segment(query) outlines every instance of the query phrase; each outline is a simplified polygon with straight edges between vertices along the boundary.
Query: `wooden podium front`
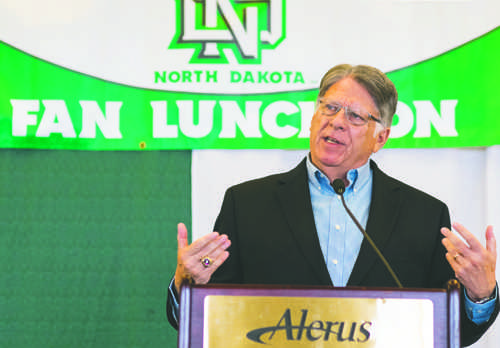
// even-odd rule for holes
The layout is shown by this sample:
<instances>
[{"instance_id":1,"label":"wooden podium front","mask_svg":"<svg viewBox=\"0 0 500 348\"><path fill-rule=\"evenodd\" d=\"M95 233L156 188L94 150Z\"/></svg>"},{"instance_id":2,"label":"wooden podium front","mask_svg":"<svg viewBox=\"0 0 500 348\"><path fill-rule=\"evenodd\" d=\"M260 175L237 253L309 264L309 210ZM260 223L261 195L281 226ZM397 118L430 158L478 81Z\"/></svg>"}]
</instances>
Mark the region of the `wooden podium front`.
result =
<instances>
[{"instance_id":1,"label":"wooden podium front","mask_svg":"<svg viewBox=\"0 0 500 348\"><path fill-rule=\"evenodd\" d=\"M323 347L384 347L424 348L432 347L445 348L460 347L459 326L459 293L458 282L451 280L448 289L386 289L313 287L309 288L266 286L192 285L182 286L181 293L179 335L178 348L194 348Z\"/></svg>"}]
</instances>

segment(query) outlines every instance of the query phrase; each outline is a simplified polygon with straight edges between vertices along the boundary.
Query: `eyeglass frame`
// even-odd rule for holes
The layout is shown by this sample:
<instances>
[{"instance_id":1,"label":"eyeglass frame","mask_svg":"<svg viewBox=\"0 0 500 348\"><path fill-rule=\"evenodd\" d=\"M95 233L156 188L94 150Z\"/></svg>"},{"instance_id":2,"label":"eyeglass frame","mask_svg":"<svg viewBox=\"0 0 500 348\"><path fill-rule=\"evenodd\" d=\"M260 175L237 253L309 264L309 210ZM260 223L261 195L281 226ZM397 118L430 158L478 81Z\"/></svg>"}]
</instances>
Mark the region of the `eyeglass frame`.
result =
<instances>
[{"instance_id":1,"label":"eyeglass frame","mask_svg":"<svg viewBox=\"0 0 500 348\"><path fill-rule=\"evenodd\" d=\"M328 102L323 99L325 98L318 98L318 107L323 115L328 116L332 116L336 115L344 108L344 113L349 123L355 126L362 126L367 124L371 120L375 121L383 126L384 125L381 119L375 117L369 113L365 113L368 115L366 117L362 115L358 111L354 111L350 106L344 105L338 102L334 101L330 101ZM322 107L322 105L331 105L333 104L340 108L336 111L331 110L332 113L330 114L325 113L326 107ZM353 116L357 116L359 119L363 120L362 123L355 123L351 120Z\"/></svg>"}]
</instances>

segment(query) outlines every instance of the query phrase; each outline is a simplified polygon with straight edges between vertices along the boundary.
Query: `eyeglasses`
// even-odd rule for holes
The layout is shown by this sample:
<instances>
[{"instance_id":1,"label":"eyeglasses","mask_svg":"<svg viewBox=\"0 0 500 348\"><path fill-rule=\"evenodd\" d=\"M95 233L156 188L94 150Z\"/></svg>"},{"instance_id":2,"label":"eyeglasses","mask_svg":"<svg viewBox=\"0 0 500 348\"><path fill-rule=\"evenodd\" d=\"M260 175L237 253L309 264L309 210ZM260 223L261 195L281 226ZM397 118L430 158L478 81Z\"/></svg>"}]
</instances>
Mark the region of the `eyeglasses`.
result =
<instances>
[{"instance_id":1,"label":"eyeglasses","mask_svg":"<svg viewBox=\"0 0 500 348\"><path fill-rule=\"evenodd\" d=\"M319 109L323 115L328 116L333 116L339 113L341 109L343 109L347 120L353 125L357 126L361 126L367 124L369 120L372 120L383 125L382 121L368 113L365 113L361 111L356 111L352 109L348 106L345 106L335 101L330 101L323 99L319 99Z\"/></svg>"}]
</instances>

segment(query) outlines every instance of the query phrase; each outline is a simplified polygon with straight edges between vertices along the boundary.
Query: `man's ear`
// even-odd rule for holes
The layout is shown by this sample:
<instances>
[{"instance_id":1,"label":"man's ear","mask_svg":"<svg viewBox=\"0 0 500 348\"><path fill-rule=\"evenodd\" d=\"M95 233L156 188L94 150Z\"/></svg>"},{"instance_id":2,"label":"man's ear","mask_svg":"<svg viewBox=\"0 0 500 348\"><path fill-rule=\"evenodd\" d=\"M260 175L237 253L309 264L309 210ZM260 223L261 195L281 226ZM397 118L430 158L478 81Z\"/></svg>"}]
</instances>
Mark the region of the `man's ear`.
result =
<instances>
[{"instance_id":1,"label":"man's ear","mask_svg":"<svg viewBox=\"0 0 500 348\"><path fill-rule=\"evenodd\" d=\"M384 146L387 141L389 137L390 131L390 126L379 131L378 134L375 135L376 139L376 141L374 145L373 153L377 152Z\"/></svg>"}]
</instances>

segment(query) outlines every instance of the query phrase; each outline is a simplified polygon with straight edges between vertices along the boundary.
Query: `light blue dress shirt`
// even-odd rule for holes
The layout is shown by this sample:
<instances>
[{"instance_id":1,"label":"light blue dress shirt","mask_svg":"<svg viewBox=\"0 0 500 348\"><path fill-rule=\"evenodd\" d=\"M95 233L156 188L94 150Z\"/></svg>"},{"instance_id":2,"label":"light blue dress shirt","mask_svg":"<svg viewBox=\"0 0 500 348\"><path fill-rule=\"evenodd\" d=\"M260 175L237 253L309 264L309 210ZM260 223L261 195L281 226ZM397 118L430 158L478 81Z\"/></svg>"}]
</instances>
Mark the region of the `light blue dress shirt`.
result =
<instances>
[{"instance_id":1,"label":"light blue dress shirt","mask_svg":"<svg viewBox=\"0 0 500 348\"><path fill-rule=\"evenodd\" d=\"M307 166L312 206L317 231L324 258L332 281L335 286L346 286L359 252L363 238L363 236L343 207L340 196L335 193L327 176L314 166L308 156ZM368 162L360 168L351 170L346 174L350 184L346 187L344 195L346 203L363 227L366 228L371 200L372 184L372 172Z\"/></svg>"}]
</instances>

